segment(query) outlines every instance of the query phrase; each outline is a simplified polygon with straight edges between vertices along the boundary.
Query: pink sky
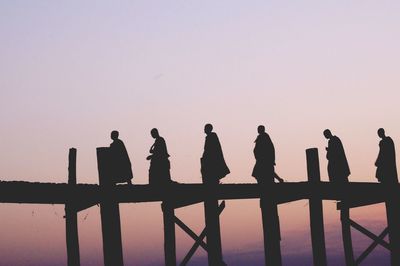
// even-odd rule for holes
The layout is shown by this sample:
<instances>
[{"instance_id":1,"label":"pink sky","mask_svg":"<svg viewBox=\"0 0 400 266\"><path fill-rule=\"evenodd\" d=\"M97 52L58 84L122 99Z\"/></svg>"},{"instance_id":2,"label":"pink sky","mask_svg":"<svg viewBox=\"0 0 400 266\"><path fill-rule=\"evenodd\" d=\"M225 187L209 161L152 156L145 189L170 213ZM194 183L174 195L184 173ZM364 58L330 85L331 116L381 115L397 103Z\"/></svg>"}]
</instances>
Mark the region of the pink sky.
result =
<instances>
[{"instance_id":1,"label":"pink sky","mask_svg":"<svg viewBox=\"0 0 400 266\"><path fill-rule=\"evenodd\" d=\"M288 181L306 181L305 148L319 147L322 179L327 180L323 130L329 128L343 140L352 173L350 181L375 181L374 161L378 151L377 129L383 126L396 143L400 140L398 116L400 53L400 3L393 1L364 1L323 3L319 1L303 1L296 3L255 1L251 3L236 1L125 1L117 4L103 1L34 2L6 1L0 3L0 113L1 128L0 179L48 182L66 182L68 148L78 148L78 183L98 183L95 148L110 145L109 132L118 129L131 157L135 183L147 183L148 163L145 159L152 142L149 131L156 126L167 142L171 158L173 178L180 182L200 182L199 160L204 142L203 125L212 122L219 136L231 174L223 182L255 182L250 176L254 161L252 152L258 124L265 124L277 150L277 172ZM0 205L2 219L0 223L1 233L0 254L8 259L8 264L20 265L53 260L65 265L63 206ZM159 203L122 206L125 254L135 265L144 264L143 253L157 259L162 256L161 217ZM257 201L229 202L223 221L224 250L257 249L261 244L259 208ZM90 260L101 259L100 221L97 207L80 213L80 233L83 258L87 266ZM299 239L308 233L307 203L302 201L280 207L282 223L288 232L298 232ZM202 207L195 206L181 212L199 231L202 225ZM369 207L359 211L360 218L374 220L382 216L381 225L385 226L384 211L381 207ZM338 217L333 202L326 202L326 224L338 225ZM182 235L178 238L179 248L191 242ZM302 245L291 243L284 253L299 249ZM332 240L331 250L337 250L341 243ZM309 239L304 239L304 246L309 245ZM139 247L138 239L146 239ZM371 208L378 214L372 215Z\"/></svg>"}]
</instances>

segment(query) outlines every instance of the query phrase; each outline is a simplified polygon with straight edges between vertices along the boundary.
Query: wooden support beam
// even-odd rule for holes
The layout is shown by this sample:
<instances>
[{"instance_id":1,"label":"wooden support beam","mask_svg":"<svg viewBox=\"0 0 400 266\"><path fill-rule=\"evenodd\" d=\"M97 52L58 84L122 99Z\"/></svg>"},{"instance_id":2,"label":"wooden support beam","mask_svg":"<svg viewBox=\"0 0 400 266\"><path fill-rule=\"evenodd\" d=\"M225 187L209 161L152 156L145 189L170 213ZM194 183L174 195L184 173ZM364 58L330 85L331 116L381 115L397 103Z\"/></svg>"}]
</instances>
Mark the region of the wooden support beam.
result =
<instances>
[{"instance_id":1,"label":"wooden support beam","mask_svg":"<svg viewBox=\"0 0 400 266\"><path fill-rule=\"evenodd\" d=\"M347 205L343 202L340 211L340 215L342 230L342 237L344 250L346 266L354 266L355 262L354 260L354 256L352 242L351 230L350 217L349 208L345 206Z\"/></svg>"},{"instance_id":2,"label":"wooden support beam","mask_svg":"<svg viewBox=\"0 0 400 266\"><path fill-rule=\"evenodd\" d=\"M163 201L161 208L162 206L164 225L164 247L165 265L168 266L175 266L176 264L176 243L175 228L175 224L174 217L175 219L174 207L167 201Z\"/></svg>"},{"instance_id":3,"label":"wooden support beam","mask_svg":"<svg viewBox=\"0 0 400 266\"><path fill-rule=\"evenodd\" d=\"M105 266L123 266L122 240L121 235L121 231L119 207L115 193L116 191L114 183L112 180L112 173L110 170L110 155L109 148L97 148L97 155L99 178L100 187L102 191L102 199L100 202L100 207L103 241L104 263Z\"/></svg>"},{"instance_id":4,"label":"wooden support beam","mask_svg":"<svg viewBox=\"0 0 400 266\"><path fill-rule=\"evenodd\" d=\"M164 247L165 265L168 266L175 266L176 264L176 247L175 224L175 216L174 209L173 205L168 202L169 201L164 201L162 204L163 217L164 221Z\"/></svg>"},{"instance_id":5,"label":"wooden support beam","mask_svg":"<svg viewBox=\"0 0 400 266\"><path fill-rule=\"evenodd\" d=\"M324 228L322 198L317 194L313 194L315 195L310 195L309 206L310 220L310 224L312 241L313 257L314 265L323 266L327 265ZM308 179L310 183L316 184L320 183L320 172L318 152L318 148L306 149L307 165Z\"/></svg>"},{"instance_id":6,"label":"wooden support beam","mask_svg":"<svg viewBox=\"0 0 400 266\"><path fill-rule=\"evenodd\" d=\"M190 198L177 201L174 203L174 207L175 209L185 207L191 205L192 205L203 202L203 200L200 196L199 198Z\"/></svg>"},{"instance_id":7,"label":"wooden support beam","mask_svg":"<svg viewBox=\"0 0 400 266\"><path fill-rule=\"evenodd\" d=\"M221 240L220 225L219 215L218 208L218 203L217 192L219 184L217 183L209 183L204 185L207 191L207 195L204 202L205 218L205 222L207 230L207 238L208 256L208 260L209 266L217 266L226 265L223 261Z\"/></svg>"},{"instance_id":8,"label":"wooden support beam","mask_svg":"<svg viewBox=\"0 0 400 266\"><path fill-rule=\"evenodd\" d=\"M265 195L265 192L261 191L261 196L260 203L262 218L263 230L264 242L265 264L268 265L278 266L283 264L282 263L280 244L281 237L280 236L280 229L278 211L277 206L274 195ZM274 186L274 184L272 183L269 185ZM259 186L264 186L263 184Z\"/></svg>"},{"instance_id":9,"label":"wooden support beam","mask_svg":"<svg viewBox=\"0 0 400 266\"><path fill-rule=\"evenodd\" d=\"M375 204L384 203L385 201L385 196L387 195L382 194L382 195L371 197L373 198L363 198L355 200L350 200L352 201L346 200L342 200L344 201L337 202L337 210L339 210L342 208L348 208L348 209L366 206L369 206Z\"/></svg>"},{"instance_id":10,"label":"wooden support beam","mask_svg":"<svg viewBox=\"0 0 400 266\"><path fill-rule=\"evenodd\" d=\"M91 200L84 202L79 202L75 204L74 208L76 212L79 212L92 207L99 204L100 203L99 200L92 200L90 201Z\"/></svg>"},{"instance_id":11,"label":"wooden support beam","mask_svg":"<svg viewBox=\"0 0 400 266\"><path fill-rule=\"evenodd\" d=\"M380 243L382 241L384 241L384 239L388 233L388 228L385 228L382 232L378 237L379 240L376 240L368 246L366 250L359 256L355 262L355 265L359 265Z\"/></svg>"},{"instance_id":12,"label":"wooden support beam","mask_svg":"<svg viewBox=\"0 0 400 266\"><path fill-rule=\"evenodd\" d=\"M0 203L48 204L65 204L69 198L74 197L79 203L90 207L90 202L95 203L99 203L102 197L101 189L99 185L95 184L77 184L75 188L71 189L66 183L46 183L15 181L0 181ZM326 200L345 200L351 202L358 200L364 200L375 198L386 200L387 190L382 184L377 183L351 182L338 186L329 182L320 182L316 184L308 182L286 182L277 184L272 188L265 188L265 191L268 195L272 190L276 195L277 204L281 204L298 200L308 199L315 194ZM170 200L172 194L179 206L180 202L190 202L195 203L205 199L207 195L207 190L203 184L176 184L172 185L167 188L147 185L115 185L116 197L119 203L160 202L166 200ZM259 199L260 195L260 188L258 184L219 184L217 192L217 199L222 200ZM400 188L396 186L395 189L400 191Z\"/></svg>"},{"instance_id":13,"label":"wooden support beam","mask_svg":"<svg viewBox=\"0 0 400 266\"><path fill-rule=\"evenodd\" d=\"M391 265L396 266L400 265L400 204L399 206L400 201L400 197L398 188L400 184L392 184L387 186L387 194L388 196L385 204L386 206L387 221L388 225L391 259Z\"/></svg>"},{"instance_id":14,"label":"wooden support beam","mask_svg":"<svg viewBox=\"0 0 400 266\"><path fill-rule=\"evenodd\" d=\"M71 199L65 206L66 231L67 260L69 266L80 266L80 261L79 242L78 233L77 212L74 207L74 203ZM75 187L77 183L76 174L76 161L77 151L74 147L69 150L68 176L68 186Z\"/></svg>"}]
</instances>

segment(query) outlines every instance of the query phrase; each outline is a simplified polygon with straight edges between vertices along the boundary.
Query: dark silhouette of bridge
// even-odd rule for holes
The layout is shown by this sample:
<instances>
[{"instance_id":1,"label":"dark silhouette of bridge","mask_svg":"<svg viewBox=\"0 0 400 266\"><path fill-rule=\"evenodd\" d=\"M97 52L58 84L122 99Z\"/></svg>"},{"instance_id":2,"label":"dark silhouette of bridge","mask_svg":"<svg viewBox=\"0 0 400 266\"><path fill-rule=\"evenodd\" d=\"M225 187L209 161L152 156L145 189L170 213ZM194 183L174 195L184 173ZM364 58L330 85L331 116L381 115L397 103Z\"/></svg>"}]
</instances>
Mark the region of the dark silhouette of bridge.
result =
<instances>
[{"instance_id":1,"label":"dark silhouette of bridge","mask_svg":"<svg viewBox=\"0 0 400 266\"><path fill-rule=\"evenodd\" d=\"M165 264L169 266L187 264L198 248L202 248L207 252L209 265L215 266L224 265L220 233L219 216L225 207L225 200L240 199L260 199L264 239L265 261L266 265L281 265L280 236L278 205L304 199L309 200L310 224L314 265L322 266L327 265L324 230L322 200L338 200L337 207L341 214L342 231L346 265L359 265L372 251L376 246L381 245L390 251L391 265L400 265L400 188L398 184L389 185L378 183L347 182L338 184L320 181L318 150L314 148L306 150L308 182L289 183L289 182L266 185L252 184L219 184L215 185L199 184L182 184L172 183L164 186L150 185L115 185L112 181L109 165L110 155L107 148L97 148L99 184L77 184L76 173L76 149L69 149L69 170L68 183L56 184L52 183L0 182L0 203L65 204L65 210L68 265L80 265L77 217L77 213L94 205L100 204L103 241L104 263L108 266L119 266L123 264L119 203L161 202L163 212ZM380 235L375 235L350 218L350 209L377 203L385 203L387 214L387 227ZM205 228L198 236L181 220L175 216L174 210L201 202L205 203ZM193 246L182 261L177 264L176 255L175 224L195 240ZM351 231L352 227L369 237L372 241L370 246L356 259L353 253ZM390 237L388 242L384 240L387 235Z\"/></svg>"}]
</instances>

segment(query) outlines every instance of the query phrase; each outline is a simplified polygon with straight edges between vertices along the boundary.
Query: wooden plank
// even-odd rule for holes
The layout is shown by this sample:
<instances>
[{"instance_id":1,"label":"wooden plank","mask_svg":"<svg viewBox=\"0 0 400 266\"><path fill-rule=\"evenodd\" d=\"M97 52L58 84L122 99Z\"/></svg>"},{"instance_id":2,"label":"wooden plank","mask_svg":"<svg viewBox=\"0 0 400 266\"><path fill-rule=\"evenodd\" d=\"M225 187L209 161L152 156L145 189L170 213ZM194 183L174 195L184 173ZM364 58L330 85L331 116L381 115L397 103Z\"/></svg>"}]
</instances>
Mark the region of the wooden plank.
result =
<instances>
[{"instance_id":1,"label":"wooden plank","mask_svg":"<svg viewBox=\"0 0 400 266\"><path fill-rule=\"evenodd\" d=\"M385 195L382 195L371 198L364 198L358 199L348 202L348 201L344 203L343 201L337 202L337 210L339 210L343 208L354 208L372 205L382 203L386 202L385 201L386 196Z\"/></svg>"},{"instance_id":2,"label":"wooden plank","mask_svg":"<svg viewBox=\"0 0 400 266\"><path fill-rule=\"evenodd\" d=\"M0 203L65 204L68 199L73 198L80 202L100 202L103 196L102 192L98 184L78 184L73 188L64 183L37 183L8 181L0 181ZM304 199L309 199L316 196L326 200L364 201L370 199L381 199L387 196L387 191L383 185L378 183L371 183L351 182L340 186L336 186L327 182L321 182L317 184L311 184L307 182L297 182L293 183L287 182L283 183L275 184L274 189L266 188L264 192L266 196L276 193L276 203L284 203ZM122 203L157 202L172 199L176 201L200 200L204 201L205 195L205 187L201 184L176 184L169 187L164 188L148 185L118 185L114 187L117 202ZM220 184L214 193L219 200L246 199L259 199L260 189L257 184ZM394 185L392 189L400 192L400 186Z\"/></svg>"}]
</instances>

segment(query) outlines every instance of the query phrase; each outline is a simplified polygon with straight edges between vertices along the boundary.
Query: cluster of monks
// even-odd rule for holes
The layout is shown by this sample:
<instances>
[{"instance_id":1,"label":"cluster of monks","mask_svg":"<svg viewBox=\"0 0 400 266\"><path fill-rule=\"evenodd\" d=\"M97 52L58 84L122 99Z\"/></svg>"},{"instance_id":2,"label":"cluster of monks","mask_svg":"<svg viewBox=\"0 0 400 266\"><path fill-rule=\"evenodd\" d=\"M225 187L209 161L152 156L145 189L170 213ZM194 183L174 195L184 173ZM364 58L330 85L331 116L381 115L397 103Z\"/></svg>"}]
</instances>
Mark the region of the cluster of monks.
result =
<instances>
[{"instance_id":1,"label":"cluster of monks","mask_svg":"<svg viewBox=\"0 0 400 266\"><path fill-rule=\"evenodd\" d=\"M220 141L211 124L205 124L204 131L206 135L203 154L201 158L201 173L204 184L219 184L220 180L231 172L230 171L225 161ZM276 178L280 183L285 181L275 173L275 149L270 136L266 133L264 125L261 125L257 127L258 135L255 141L254 154L256 162L251 175L254 176L259 184L269 184L274 183ZM161 137L157 129L153 128L151 131L151 135L155 140L149 151L150 155L146 159L150 161L149 174L149 184L154 185L161 185L173 183L170 173L170 161L166 143L163 137ZM328 128L323 133L328 142L326 149L326 157L328 161L328 173L330 182L337 183L348 182L348 178L350 174L350 170L342 142L337 136L333 135ZM384 129L380 128L377 135L381 138L379 145L379 153L375 164L376 168L376 177L380 183L398 183L396 163L395 147L393 141L390 137L385 135ZM115 183L125 183L132 184L132 180L133 176L131 163L123 141L119 139L119 135L118 131L112 131L111 138L113 141L110 146L111 160L111 170Z\"/></svg>"},{"instance_id":2,"label":"cluster of monks","mask_svg":"<svg viewBox=\"0 0 400 266\"><path fill-rule=\"evenodd\" d=\"M392 138L386 135L384 129L380 128L377 132L380 139L379 146L379 153L375 163L376 169L375 177L382 183L391 184L398 183L395 148ZM329 139L328 144L326 157L328 161L328 169L329 181L337 183L348 182L348 177L351 173L342 142L338 137L333 135L329 129L326 129L323 133L326 139Z\"/></svg>"}]
</instances>

